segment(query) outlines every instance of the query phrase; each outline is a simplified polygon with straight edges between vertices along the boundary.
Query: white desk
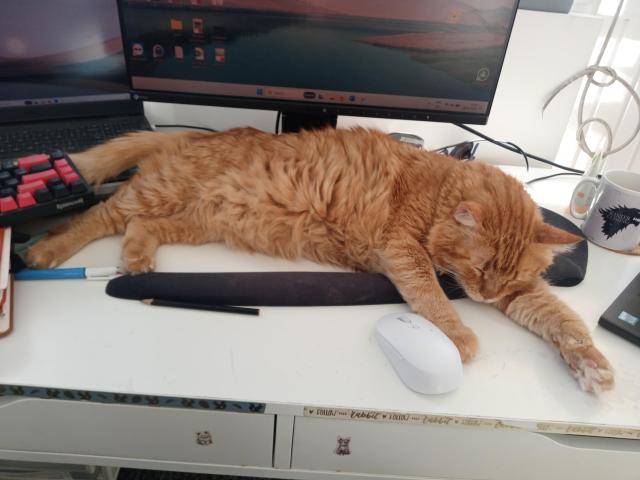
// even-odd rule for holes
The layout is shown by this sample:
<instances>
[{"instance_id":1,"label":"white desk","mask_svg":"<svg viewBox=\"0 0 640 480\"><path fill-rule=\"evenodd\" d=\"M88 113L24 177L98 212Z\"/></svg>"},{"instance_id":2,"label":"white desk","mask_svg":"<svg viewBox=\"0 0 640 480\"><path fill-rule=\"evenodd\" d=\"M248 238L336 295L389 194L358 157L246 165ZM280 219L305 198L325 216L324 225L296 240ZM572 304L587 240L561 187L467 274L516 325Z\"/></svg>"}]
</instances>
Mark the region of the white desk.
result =
<instances>
[{"instance_id":1,"label":"white desk","mask_svg":"<svg viewBox=\"0 0 640 480\"><path fill-rule=\"evenodd\" d=\"M15 283L15 332L0 341L0 385L31 386L54 389L65 399L61 389L122 394L125 404L31 398L8 395L0 398L0 458L300 478L350 477L355 475L448 478L638 478L640 462L640 348L596 326L598 317L640 269L640 258L616 254L590 244L587 277L578 287L552 289L584 318L594 332L595 342L617 370L616 389L599 398L582 392L555 351L539 338L518 326L490 307L463 300L453 302L464 321L478 334L481 348L476 359L464 368L464 384L457 392L439 396L425 396L410 391L399 380L373 338L374 323L384 314L408 307L404 305L328 308L263 308L259 317L168 309L107 297L103 283L71 280ZM309 262L291 262L235 251L214 244L198 247L162 246L157 257L158 271L223 271L332 270ZM88 246L65 266L103 266L118 263L119 238L107 238ZM559 178L533 185L531 195L547 207L560 211L568 200L575 178ZM190 398L194 409L131 405L135 396L143 404L147 396L161 396L160 402ZM335 455L337 436L350 437L350 455ZM212 445L198 445L196 432L209 432ZM228 400L224 407L244 413L215 412L215 401ZM391 412L411 415L391 418Z\"/></svg>"}]
</instances>

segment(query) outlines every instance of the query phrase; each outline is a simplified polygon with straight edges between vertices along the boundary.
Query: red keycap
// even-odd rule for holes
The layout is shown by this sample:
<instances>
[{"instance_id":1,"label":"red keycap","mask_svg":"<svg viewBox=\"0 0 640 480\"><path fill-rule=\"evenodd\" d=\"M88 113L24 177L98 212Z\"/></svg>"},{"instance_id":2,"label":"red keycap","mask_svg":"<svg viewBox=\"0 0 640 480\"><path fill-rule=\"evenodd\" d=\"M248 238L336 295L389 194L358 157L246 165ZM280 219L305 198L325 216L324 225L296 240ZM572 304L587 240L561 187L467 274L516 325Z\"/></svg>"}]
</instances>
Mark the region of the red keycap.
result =
<instances>
[{"instance_id":1,"label":"red keycap","mask_svg":"<svg viewBox=\"0 0 640 480\"><path fill-rule=\"evenodd\" d=\"M24 157L17 159L18 165L20 168L24 168L25 170L30 171L31 167L38 164L48 162L50 158L48 154L35 154L37 155L32 155Z\"/></svg>"},{"instance_id":2,"label":"red keycap","mask_svg":"<svg viewBox=\"0 0 640 480\"><path fill-rule=\"evenodd\" d=\"M60 176L62 176L64 172L72 172L74 171L72 167L68 164L66 160L60 160L55 162L54 163L54 167ZM60 162L61 163L56 163L56 162Z\"/></svg>"},{"instance_id":3,"label":"red keycap","mask_svg":"<svg viewBox=\"0 0 640 480\"><path fill-rule=\"evenodd\" d=\"M46 185L45 185L44 181L40 180L37 181L25 184L18 185L18 192L21 193L32 193L37 190L42 189L46 189Z\"/></svg>"},{"instance_id":4,"label":"red keycap","mask_svg":"<svg viewBox=\"0 0 640 480\"><path fill-rule=\"evenodd\" d=\"M17 205L13 197L8 196L10 197L6 197L0 198L0 212L4 213L13 210L17 209Z\"/></svg>"},{"instance_id":5,"label":"red keycap","mask_svg":"<svg viewBox=\"0 0 640 480\"><path fill-rule=\"evenodd\" d=\"M23 193L18 193L17 196L17 202L20 208L28 207L29 206L37 204L34 198L31 193L25 192Z\"/></svg>"},{"instance_id":6,"label":"red keycap","mask_svg":"<svg viewBox=\"0 0 640 480\"><path fill-rule=\"evenodd\" d=\"M66 176L64 175L71 175L77 172L73 169L74 168L68 167L64 168L60 168L62 169L58 170L58 174L63 178Z\"/></svg>"},{"instance_id":7,"label":"red keycap","mask_svg":"<svg viewBox=\"0 0 640 480\"><path fill-rule=\"evenodd\" d=\"M60 159L54 161L54 167L57 169L59 169L66 166L70 166L69 165L66 159Z\"/></svg>"},{"instance_id":8,"label":"red keycap","mask_svg":"<svg viewBox=\"0 0 640 480\"><path fill-rule=\"evenodd\" d=\"M80 176L75 172L73 171L69 173L65 173L67 172L61 174L61 177L65 184L68 185L73 182L79 180L80 180Z\"/></svg>"},{"instance_id":9,"label":"red keycap","mask_svg":"<svg viewBox=\"0 0 640 480\"><path fill-rule=\"evenodd\" d=\"M31 183L40 180L42 180L44 183L53 178L58 178L58 173L54 169L50 169L42 172L24 175L22 178L22 183L25 184Z\"/></svg>"}]
</instances>

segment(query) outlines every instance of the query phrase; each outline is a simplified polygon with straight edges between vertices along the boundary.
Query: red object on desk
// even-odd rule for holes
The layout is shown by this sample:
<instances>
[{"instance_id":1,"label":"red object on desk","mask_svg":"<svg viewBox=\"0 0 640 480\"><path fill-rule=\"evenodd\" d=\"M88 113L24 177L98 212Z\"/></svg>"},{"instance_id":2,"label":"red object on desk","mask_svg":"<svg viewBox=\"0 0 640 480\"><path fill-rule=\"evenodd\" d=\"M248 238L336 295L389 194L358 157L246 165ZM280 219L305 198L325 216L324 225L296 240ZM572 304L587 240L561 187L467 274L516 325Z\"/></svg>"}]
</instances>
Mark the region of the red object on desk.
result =
<instances>
[{"instance_id":1,"label":"red object on desk","mask_svg":"<svg viewBox=\"0 0 640 480\"><path fill-rule=\"evenodd\" d=\"M31 174L24 175L22 178L22 183L25 184L31 183L40 180L42 180L44 183L53 178L58 178L58 174L54 169L51 169L40 172Z\"/></svg>"},{"instance_id":2,"label":"red object on desk","mask_svg":"<svg viewBox=\"0 0 640 480\"><path fill-rule=\"evenodd\" d=\"M18 193L17 196L17 202L20 208L31 206L36 204L36 202L31 192L24 192L22 193Z\"/></svg>"},{"instance_id":3,"label":"red object on desk","mask_svg":"<svg viewBox=\"0 0 640 480\"><path fill-rule=\"evenodd\" d=\"M69 165L66 159L63 159L54 161L54 167L58 174L67 185L76 180L80 179L80 178L73 168Z\"/></svg>"},{"instance_id":4,"label":"red object on desk","mask_svg":"<svg viewBox=\"0 0 640 480\"><path fill-rule=\"evenodd\" d=\"M18 185L18 192L21 193L26 193L24 192L32 193L38 190L47 188L43 180L39 180L29 183L24 183L20 185Z\"/></svg>"},{"instance_id":5,"label":"red object on desk","mask_svg":"<svg viewBox=\"0 0 640 480\"><path fill-rule=\"evenodd\" d=\"M11 239L11 230L8 228L0 228L0 319L0 338L8 335L13 330L13 287L13 277L9 274L10 260L10 249L5 248L5 243L10 245Z\"/></svg>"},{"instance_id":6,"label":"red object on desk","mask_svg":"<svg viewBox=\"0 0 640 480\"><path fill-rule=\"evenodd\" d=\"M17 205L13 197L2 197L4 198L0 198L0 212L6 212L17 209Z\"/></svg>"},{"instance_id":7,"label":"red object on desk","mask_svg":"<svg viewBox=\"0 0 640 480\"><path fill-rule=\"evenodd\" d=\"M50 158L48 154L37 154L17 159L18 166L28 171L35 165L43 163L48 162Z\"/></svg>"},{"instance_id":8,"label":"red object on desk","mask_svg":"<svg viewBox=\"0 0 640 480\"><path fill-rule=\"evenodd\" d=\"M68 167L69 165L66 159L60 159L54 161L54 167L56 170L60 170L61 168Z\"/></svg>"},{"instance_id":9,"label":"red object on desk","mask_svg":"<svg viewBox=\"0 0 640 480\"><path fill-rule=\"evenodd\" d=\"M65 172L61 174L61 177L65 184L68 185L73 182L79 180L80 180L80 176L74 171L70 171L72 172Z\"/></svg>"}]
</instances>

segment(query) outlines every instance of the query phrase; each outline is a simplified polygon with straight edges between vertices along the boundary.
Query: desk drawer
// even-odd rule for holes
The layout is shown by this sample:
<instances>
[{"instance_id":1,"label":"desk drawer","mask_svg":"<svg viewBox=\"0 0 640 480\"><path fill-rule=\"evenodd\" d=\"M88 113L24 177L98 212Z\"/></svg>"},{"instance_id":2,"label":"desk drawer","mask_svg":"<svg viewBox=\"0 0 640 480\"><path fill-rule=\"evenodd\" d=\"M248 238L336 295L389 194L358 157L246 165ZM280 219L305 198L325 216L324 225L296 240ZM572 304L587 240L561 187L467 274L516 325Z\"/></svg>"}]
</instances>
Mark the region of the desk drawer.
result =
<instances>
[{"instance_id":1,"label":"desk drawer","mask_svg":"<svg viewBox=\"0 0 640 480\"><path fill-rule=\"evenodd\" d=\"M272 463L274 420L273 415L105 404L51 400L25 399L0 406L0 449L39 452L78 454L97 456L233 465L245 465L270 467Z\"/></svg>"},{"instance_id":2,"label":"desk drawer","mask_svg":"<svg viewBox=\"0 0 640 480\"><path fill-rule=\"evenodd\" d=\"M568 444L558 436L547 436L530 432L480 428L408 425L296 417L291 468L302 469L458 479L535 480L556 480L578 479L583 480L613 478L617 480L638 479L640 462L640 440L603 439L580 437L566 438Z\"/></svg>"}]
</instances>

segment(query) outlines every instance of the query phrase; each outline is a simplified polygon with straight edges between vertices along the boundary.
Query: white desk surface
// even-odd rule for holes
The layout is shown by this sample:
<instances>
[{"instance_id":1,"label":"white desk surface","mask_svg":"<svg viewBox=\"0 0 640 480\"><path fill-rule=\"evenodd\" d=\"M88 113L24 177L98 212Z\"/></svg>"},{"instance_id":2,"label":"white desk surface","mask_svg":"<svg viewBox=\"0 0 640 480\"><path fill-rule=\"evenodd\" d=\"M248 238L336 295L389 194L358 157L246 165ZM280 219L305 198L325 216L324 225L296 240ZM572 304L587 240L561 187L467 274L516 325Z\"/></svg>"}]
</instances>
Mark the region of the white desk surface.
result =
<instances>
[{"instance_id":1,"label":"white desk surface","mask_svg":"<svg viewBox=\"0 0 640 480\"><path fill-rule=\"evenodd\" d=\"M408 309L407 305L309 308L262 308L260 317L149 307L138 302L111 298L104 293L105 283L76 280L15 282L15 332L0 341L0 384L63 388L111 392L244 401L268 403L267 411L302 413L302 406L320 406L529 421L547 421L640 428L640 348L597 326L598 317L640 270L640 258L610 252L590 244L587 278L577 287L552 289L582 316L594 333L595 342L617 370L616 389L599 398L581 391L557 353L547 344L490 307L467 300L454 301L455 308L479 337L480 349L477 358L464 367L464 384L455 392L435 397L414 393L402 384L377 344L373 334L375 322L386 313ZM198 247L163 246L157 256L158 271L218 271L333 270L304 261L294 263L227 249L218 243ZM118 263L120 238L108 238L91 244L64 266L103 266ZM568 201L574 178L559 178L536 184L531 196L547 207L560 211ZM547 173L539 170L529 176Z\"/></svg>"}]
</instances>

